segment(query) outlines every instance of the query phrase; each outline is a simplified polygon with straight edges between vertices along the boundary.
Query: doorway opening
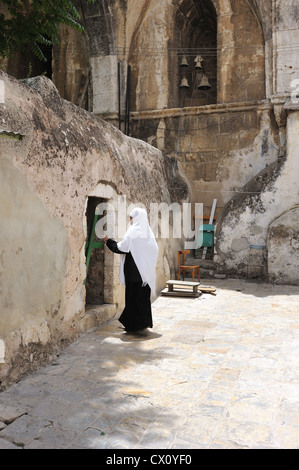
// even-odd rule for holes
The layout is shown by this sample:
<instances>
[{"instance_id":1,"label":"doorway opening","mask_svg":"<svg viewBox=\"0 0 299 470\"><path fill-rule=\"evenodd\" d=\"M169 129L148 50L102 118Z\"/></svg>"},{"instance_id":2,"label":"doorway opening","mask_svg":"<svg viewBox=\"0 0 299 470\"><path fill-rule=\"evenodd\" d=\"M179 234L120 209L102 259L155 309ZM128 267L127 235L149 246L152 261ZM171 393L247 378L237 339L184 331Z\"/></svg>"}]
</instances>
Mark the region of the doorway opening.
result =
<instances>
[{"instance_id":1,"label":"doorway opening","mask_svg":"<svg viewBox=\"0 0 299 470\"><path fill-rule=\"evenodd\" d=\"M96 213L97 206L105 201L104 199L97 197L89 197L88 200L86 212L87 236L85 248L86 264L86 277L85 281L86 293L86 305L101 305L105 303L104 296L104 242L96 237L95 227L97 222L104 214L100 216Z\"/></svg>"}]
</instances>

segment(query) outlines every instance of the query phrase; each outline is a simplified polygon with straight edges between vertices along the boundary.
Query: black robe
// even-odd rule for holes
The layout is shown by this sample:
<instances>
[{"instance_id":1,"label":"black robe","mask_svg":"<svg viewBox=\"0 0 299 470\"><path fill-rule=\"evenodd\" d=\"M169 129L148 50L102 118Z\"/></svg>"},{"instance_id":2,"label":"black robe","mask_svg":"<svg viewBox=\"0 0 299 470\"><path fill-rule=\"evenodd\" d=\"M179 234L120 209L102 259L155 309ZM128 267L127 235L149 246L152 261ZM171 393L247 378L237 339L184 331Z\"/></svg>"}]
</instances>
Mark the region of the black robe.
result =
<instances>
[{"instance_id":1,"label":"black robe","mask_svg":"<svg viewBox=\"0 0 299 470\"><path fill-rule=\"evenodd\" d=\"M119 250L117 246L117 242L111 239L108 239L106 244L109 249L115 253L121 254L125 254L124 272L126 288L125 293L125 307L119 319L119 320L123 325L126 331L134 331L153 327L151 304L150 298L151 292L149 285L142 286L143 282L132 255L131 252L125 253Z\"/></svg>"}]
</instances>

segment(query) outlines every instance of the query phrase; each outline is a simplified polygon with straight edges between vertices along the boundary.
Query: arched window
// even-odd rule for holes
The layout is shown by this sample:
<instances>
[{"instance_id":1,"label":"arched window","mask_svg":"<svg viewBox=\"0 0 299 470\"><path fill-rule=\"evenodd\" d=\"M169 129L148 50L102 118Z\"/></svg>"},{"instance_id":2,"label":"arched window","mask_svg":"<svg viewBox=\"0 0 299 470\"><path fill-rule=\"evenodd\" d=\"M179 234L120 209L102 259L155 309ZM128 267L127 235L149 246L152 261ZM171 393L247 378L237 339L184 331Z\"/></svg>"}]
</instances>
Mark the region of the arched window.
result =
<instances>
[{"instance_id":1,"label":"arched window","mask_svg":"<svg viewBox=\"0 0 299 470\"><path fill-rule=\"evenodd\" d=\"M213 104L217 102L217 17L215 8L211 0L183 0L178 3L175 17L174 28L173 61L176 65L177 75L174 85L176 89L174 106L198 106L202 105Z\"/></svg>"}]
</instances>

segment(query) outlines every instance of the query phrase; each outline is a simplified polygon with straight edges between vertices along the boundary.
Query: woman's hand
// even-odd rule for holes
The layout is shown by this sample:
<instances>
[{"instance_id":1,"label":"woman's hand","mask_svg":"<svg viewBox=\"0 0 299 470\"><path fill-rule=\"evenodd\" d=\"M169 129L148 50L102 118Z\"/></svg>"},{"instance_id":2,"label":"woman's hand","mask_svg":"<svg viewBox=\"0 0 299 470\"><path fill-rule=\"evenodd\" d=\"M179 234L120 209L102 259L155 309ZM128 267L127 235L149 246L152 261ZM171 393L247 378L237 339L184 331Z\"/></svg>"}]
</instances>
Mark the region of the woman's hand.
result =
<instances>
[{"instance_id":1,"label":"woman's hand","mask_svg":"<svg viewBox=\"0 0 299 470\"><path fill-rule=\"evenodd\" d=\"M104 239L105 244L109 238L110 237L105 236Z\"/></svg>"}]
</instances>

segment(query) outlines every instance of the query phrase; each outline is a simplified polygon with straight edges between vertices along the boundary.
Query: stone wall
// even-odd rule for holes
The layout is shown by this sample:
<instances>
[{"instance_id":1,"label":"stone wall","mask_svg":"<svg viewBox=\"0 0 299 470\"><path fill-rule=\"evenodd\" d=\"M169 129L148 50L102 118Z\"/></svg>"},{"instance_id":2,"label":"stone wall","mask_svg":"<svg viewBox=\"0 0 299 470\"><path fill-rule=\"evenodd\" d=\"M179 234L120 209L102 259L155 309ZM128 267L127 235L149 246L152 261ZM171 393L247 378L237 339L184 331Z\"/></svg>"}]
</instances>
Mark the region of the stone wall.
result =
<instances>
[{"instance_id":1,"label":"stone wall","mask_svg":"<svg viewBox=\"0 0 299 470\"><path fill-rule=\"evenodd\" d=\"M280 216L269 225L267 236L268 266L269 281L281 284L294 284L299 285L299 206L288 211Z\"/></svg>"},{"instance_id":2,"label":"stone wall","mask_svg":"<svg viewBox=\"0 0 299 470\"><path fill-rule=\"evenodd\" d=\"M299 86L298 71L299 67L298 52L298 6L295 0L284 2L277 0L269 1L262 5L258 4L264 35L267 55L266 60L266 94L269 104L273 109L275 120L277 124L275 145L279 147L278 152L278 161L260 173L243 188L240 196L235 196L227 205L217 223L216 239L217 253L216 261L224 272L246 275L250 249L250 245L264 245L266 254L264 274L271 282L298 284L298 229L296 220L297 208L299 203L298 174L299 117L298 113L299 101L298 94Z\"/></svg>"},{"instance_id":3,"label":"stone wall","mask_svg":"<svg viewBox=\"0 0 299 470\"><path fill-rule=\"evenodd\" d=\"M215 197L217 205L220 265L230 273L236 265L245 267L248 257L248 245L256 243L257 233L265 242L268 228L275 220L298 203L296 173L296 138L289 133L296 128L297 111L284 108L286 101L291 95L294 100L299 92L298 31L298 0L207 0L203 2L196 0L111 0L87 6L84 11L87 34L81 42L79 34L63 29L61 46L53 50L53 79L63 97L73 100L79 83L79 75L90 69L89 99L88 106L99 119L104 118L124 130L124 115L127 97L130 105L130 134L156 147L170 157L179 161L179 168L188 180L192 202L201 202L204 206L204 215L208 215ZM190 85L194 84L194 56L199 50L206 54L205 64L214 89L203 92L192 86L187 91L179 88L183 72L180 64L185 48L188 54ZM259 185L259 180L264 174L268 175L275 194ZM270 177L269 168L281 167L281 162L286 162L276 185L277 171ZM244 214L227 213L227 207L234 207L237 201ZM242 198L249 186L248 196L249 208ZM248 238L242 235L243 225L249 227ZM127 80L129 67L131 71L129 90ZM174 193L181 186L172 184ZM232 232L231 220L235 221L236 226ZM262 195L255 200L256 192Z\"/></svg>"},{"instance_id":4,"label":"stone wall","mask_svg":"<svg viewBox=\"0 0 299 470\"><path fill-rule=\"evenodd\" d=\"M285 108L288 114L286 128L286 156L280 158L261 172L243 188L240 195L236 196L227 204L217 222L216 237L216 246L217 254L215 261L220 271L239 276L247 276L250 250L251 245L264 245L266 255L263 273L265 279L278 283L299 284L298 273L298 225L296 218L298 211L299 197L298 174L299 117L298 106L291 103L286 103Z\"/></svg>"},{"instance_id":5,"label":"stone wall","mask_svg":"<svg viewBox=\"0 0 299 470\"><path fill-rule=\"evenodd\" d=\"M83 36L67 27L61 27L61 43L53 49L53 80L63 98L78 103L78 97L82 91L79 84L85 83L88 73L90 78L88 90L83 106L124 130L126 99L131 112L130 135L156 146L164 152L179 159L181 167L190 181L193 202L203 202L207 212L211 209L213 199L217 197L217 214L222 210L228 199L266 165L272 162L277 153L275 147L279 146L271 106L263 106L263 99L273 93L274 78L270 57L273 57L273 32L281 38L279 31L293 26L281 20L280 25L273 29L271 17L272 6L269 0L260 5L254 0L207 0L203 2L196 0L150 0L111 0L84 5L83 15L87 33ZM203 55L205 71L213 88L207 92L198 90L194 62L197 52ZM181 79L186 72L191 87L187 91L180 88ZM180 65L184 49L190 66L182 69ZM129 87L127 82L129 65L131 71ZM83 4L77 1L80 10ZM291 70L285 65L284 70Z\"/></svg>"},{"instance_id":6,"label":"stone wall","mask_svg":"<svg viewBox=\"0 0 299 470\"><path fill-rule=\"evenodd\" d=\"M192 193L192 202L202 202L208 214L211 208L213 199L217 197L217 215L231 196L255 174L276 158L278 151L277 127L271 107L263 103L266 93L265 33L269 35L267 17L270 9L265 5L260 12L255 3L242 0L230 1L210 0L202 4L188 0L147 1L131 0L121 3L116 1L110 2L110 13L102 6L88 8L86 14L90 47L92 78L93 112L118 126L118 116L123 124L127 89L127 66L131 69L129 96L130 116L130 134L155 146L165 153L180 160L180 167L190 182ZM206 93L197 89L198 80L195 75L194 60L198 50L202 51L204 66L213 88ZM179 89L181 78L186 72L190 86L188 90ZM180 65L185 47L189 66L183 70ZM96 37L97 23L102 24L100 40Z\"/></svg>"},{"instance_id":7,"label":"stone wall","mask_svg":"<svg viewBox=\"0 0 299 470\"><path fill-rule=\"evenodd\" d=\"M131 129L133 133L138 132L144 140L159 148L171 156L179 160L181 169L191 183L191 199L193 203L202 202L208 215L211 208L213 199L217 197L217 216L221 211L226 203L254 176L277 159L279 151L279 143L277 127L273 111L267 102L242 102L229 105L218 105L151 112L132 113Z\"/></svg>"},{"instance_id":8,"label":"stone wall","mask_svg":"<svg viewBox=\"0 0 299 470\"><path fill-rule=\"evenodd\" d=\"M124 289L118 280L119 258L105 248L104 258L103 305L86 308L86 289L85 242L87 234L86 210L89 198L98 198L112 204L117 211L118 197L123 196L129 204L142 203L148 209L151 202L166 203L187 201L189 196L186 184L177 172L175 162L166 157L158 150L141 141L126 137L114 127L66 101L61 98L52 82L42 76L22 83L1 72L0 80L4 83L5 98L0 105L2 131L0 135L1 198L0 261L0 328L1 350L0 379L4 385L58 353L62 346L75 338L81 332L111 318L122 310L124 303ZM176 253L181 241L159 240L159 257L157 271L157 292L164 286L165 280L174 274L177 260ZM181 189L176 196L169 184L171 174Z\"/></svg>"}]
</instances>

